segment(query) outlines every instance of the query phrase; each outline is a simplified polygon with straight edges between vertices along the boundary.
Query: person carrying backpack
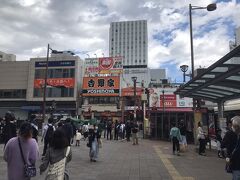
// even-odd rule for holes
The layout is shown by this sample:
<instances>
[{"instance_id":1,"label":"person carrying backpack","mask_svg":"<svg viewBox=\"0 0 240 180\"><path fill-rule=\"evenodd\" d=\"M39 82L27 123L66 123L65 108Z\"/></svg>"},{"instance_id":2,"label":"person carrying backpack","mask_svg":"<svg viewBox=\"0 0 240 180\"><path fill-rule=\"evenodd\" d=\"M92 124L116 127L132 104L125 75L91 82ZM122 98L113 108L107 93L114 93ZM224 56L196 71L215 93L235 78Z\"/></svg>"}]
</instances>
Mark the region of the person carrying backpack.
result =
<instances>
[{"instance_id":1,"label":"person carrying backpack","mask_svg":"<svg viewBox=\"0 0 240 180\"><path fill-rule=\"evenodd\" d=\"M50 142L51 142L55 128L52 123L53 123L53 118L50 117L48 120L48 124L45 125L43 129L42 142L44 138L44 147L43 151L42 156L45 156L47 148L48 148Z\"/></svg>"},{"instance_id":2,"label":"person carrying backpack","mask_svg":"<svg viewBox=\"0 0 240 180\"><path fill-rule=\"evenodd\" d=\"M31 115L29 123L30 122L31 123L32 131L32 139L33 137L36 141L37 143L38 141L38 125L36 119L36 115Z\"/></svg>"}]
</instances>

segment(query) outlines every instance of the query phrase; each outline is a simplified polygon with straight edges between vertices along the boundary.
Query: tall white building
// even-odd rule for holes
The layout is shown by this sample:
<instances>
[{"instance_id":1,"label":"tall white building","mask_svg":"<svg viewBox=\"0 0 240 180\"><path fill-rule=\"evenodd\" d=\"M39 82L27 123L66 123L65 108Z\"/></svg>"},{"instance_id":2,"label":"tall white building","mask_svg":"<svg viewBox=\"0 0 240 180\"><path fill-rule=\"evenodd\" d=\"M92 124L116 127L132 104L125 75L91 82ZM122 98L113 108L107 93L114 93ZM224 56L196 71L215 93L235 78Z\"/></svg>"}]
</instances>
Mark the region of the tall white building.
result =
<instances>
[{"instance_id":1,"label":"tall white building","mask_svg":"<svg viewBox=\"0 0 240 180\"><path fill-rule=\"evenodd\" d=\"M148 39L147 24L147 20L139 20L137 21L112 22L110 26L109 37L109 55L112 56L122 56L123 58L123 66L126 66L126 68L131 68L131 66L138 68L146 68L148 63Z\"/></svg>"}]
</instances>

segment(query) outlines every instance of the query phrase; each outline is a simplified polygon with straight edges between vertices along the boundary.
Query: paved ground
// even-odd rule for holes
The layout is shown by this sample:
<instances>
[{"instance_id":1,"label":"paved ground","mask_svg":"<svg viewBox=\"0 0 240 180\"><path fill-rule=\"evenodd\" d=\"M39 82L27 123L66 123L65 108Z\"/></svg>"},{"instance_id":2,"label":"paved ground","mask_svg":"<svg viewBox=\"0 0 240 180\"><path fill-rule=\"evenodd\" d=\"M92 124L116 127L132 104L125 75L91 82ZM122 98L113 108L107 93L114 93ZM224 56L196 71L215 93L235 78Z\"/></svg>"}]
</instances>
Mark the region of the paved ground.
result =
<instances>
[{"instance_id":1,"label":"paved ground","mask_svg":"<svg viewBox=\"0 0 240 180\"><path fill-rule=\"evenodd\" d=\"M216 157L215 151L209 151L207 157L198 156L194 149L194 146L190 146L188 152L184 153L180 156L173 156L171 150L171 144L167 142L144 140L140 140L140 145L134 147L131 143L124 141L109 141L103 140L103 147L100 151L99 161L95 163L89 161L88 154L88 149L86 146L86 142L82 141L80 147L72 146L73 154L73 160L68 164L68 168L71 180L146 180L181 180L185 179L194 180L230 180L232 177L224 172L224 160ZM2 158L2 145L0 145L1 150L0 153L0 180L6 180L6 164ZM44 180L44 175L38 175L37 177L32 179L40 180ZM40 149L42 153L42 146L40 143ZM40 160L39 159L38 165L39 167Z\"/></svg>"}]
</instances>

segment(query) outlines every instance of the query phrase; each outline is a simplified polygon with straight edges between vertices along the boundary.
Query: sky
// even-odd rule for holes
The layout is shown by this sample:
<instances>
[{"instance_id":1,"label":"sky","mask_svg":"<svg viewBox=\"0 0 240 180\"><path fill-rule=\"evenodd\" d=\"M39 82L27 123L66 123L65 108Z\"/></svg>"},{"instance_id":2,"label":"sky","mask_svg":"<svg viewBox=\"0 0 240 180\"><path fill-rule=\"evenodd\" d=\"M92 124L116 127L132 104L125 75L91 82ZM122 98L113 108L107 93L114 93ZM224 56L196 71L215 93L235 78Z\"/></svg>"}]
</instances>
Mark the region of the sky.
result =
<instances>
[{"instance_id":1,"label":"sky","mask_svg":"<svg viewBox=\"0 0 240 180\"><path fill-rule=\"evenodd\" d=\"M196 10L192 11L193 29L193 40L194 48L195 68L204 67L206 68L218 60L229 51L229 41L234 39L235 29L240 26L240 0L0 0L0 51L15 54L18 60L28 60L33 57L41 57L46 56L48 42L52 48L58 50L71 50L83 59L87 58L87 54L94 58L96 53L99 58L104 53L105 57L109 55L108 48L110 23L118 21L139 20L143 19L148 21L148 66L151 68L166 68L167 77L171 78L172 82L182 82L182 73L179 67L184 64L188 65L191 70L190 49L189 20L189 4L196 6L206 6L211 3L217 3L217 10L210 12L204 9Z\"/></svg>"}]
</instances>

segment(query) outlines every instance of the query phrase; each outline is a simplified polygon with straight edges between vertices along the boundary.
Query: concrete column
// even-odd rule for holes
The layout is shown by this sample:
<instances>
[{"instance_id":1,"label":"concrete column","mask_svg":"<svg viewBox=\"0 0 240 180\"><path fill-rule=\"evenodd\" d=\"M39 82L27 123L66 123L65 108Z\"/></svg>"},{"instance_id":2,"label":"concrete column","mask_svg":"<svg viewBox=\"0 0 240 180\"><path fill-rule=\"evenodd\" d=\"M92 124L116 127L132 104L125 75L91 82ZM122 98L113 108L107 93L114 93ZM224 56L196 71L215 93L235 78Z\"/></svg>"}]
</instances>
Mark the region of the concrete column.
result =
<instances>
[{"instance_id":1,"label":"concrete column","mask_svg":"<svg viewBox=\"0 0 240 180\"><path fill-rule=\"evenodd\" d=\"M221 100L221 102L218 102L218 118L223 118L223 108L224 104Z\"/></svg>"}]
</instances>

